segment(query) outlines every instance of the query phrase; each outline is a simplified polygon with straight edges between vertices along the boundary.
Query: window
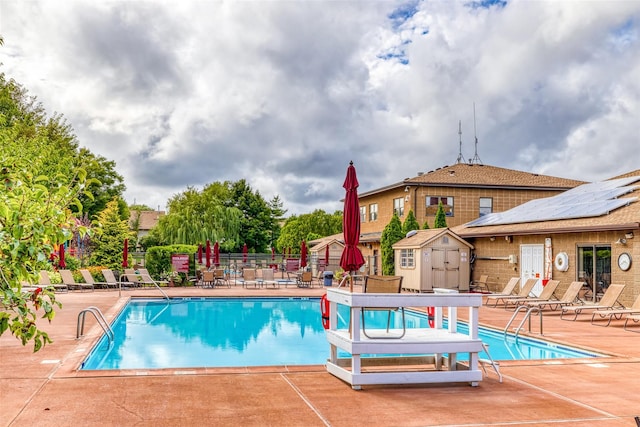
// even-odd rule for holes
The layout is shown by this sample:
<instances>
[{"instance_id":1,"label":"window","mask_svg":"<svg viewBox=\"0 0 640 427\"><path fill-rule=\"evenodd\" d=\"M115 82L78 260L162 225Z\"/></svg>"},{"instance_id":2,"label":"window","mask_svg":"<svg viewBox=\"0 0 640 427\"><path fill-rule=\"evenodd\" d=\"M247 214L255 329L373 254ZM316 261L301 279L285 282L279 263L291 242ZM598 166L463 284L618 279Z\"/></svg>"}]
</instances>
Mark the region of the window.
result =
<instances>
[{"instance_id":1,"label":"window","mask_svg":"<svg viewBox=\"0 0 640 427\"><path fill-rule=\"evenodd\" d=\"M479 202L479 216L481 217L487 214L493 213L492 212L492 198L484 197L480 197Z\"/></svg>"},{"instance_id":2,"label":"window","mask_svg":"<svg viewBox=\"0 0 640 427\"><path fill-rule=\"evenodd\" d=\"M430 216L434 216L436 215L439 203L441 202L446 216L450 217L454 216L454 197L428 196L426 198L426 215Z\"/></svg>"},{"instance_id":3,"label":"window","mask_svg":"<svg viewBox=\"0 0 640 427\"><path fill-rule=\"evenodd\" d=\"M393 206L394 212L399 216L397 217L402 217L404 214L404 198L402 197L400 198L393 199Z\"/></svg>"},{"instance_id":4,"label":"window","mask_svg":"<svg viewBox=\"0 0 640 427\"><path fill-rule=\"evenodd\" d=\"M414 249L401 249L400 254L400 266L403 268L413 268L414 266Z\"/></svg>"},{"instance_id":5,"label":"window","mask_svg":"<svg viewBox=\"0 0 640 427\"><path fill-rule=\"evenodd\" d=\"M360 209L360 219L361 223L364 222L366 222L366 206L361 206Z\"/></svg>"},{"instance_id":6,"label":"window","mask_svg":"<svg viewBox=\"0 0 640 427\"><path fill-rule=\"evenodd\" d=\"M370 204L369 207L369 215L370 221L376 221L378 217L378 207L377 203L375 204Z\"/></svg>"}]
</instances>

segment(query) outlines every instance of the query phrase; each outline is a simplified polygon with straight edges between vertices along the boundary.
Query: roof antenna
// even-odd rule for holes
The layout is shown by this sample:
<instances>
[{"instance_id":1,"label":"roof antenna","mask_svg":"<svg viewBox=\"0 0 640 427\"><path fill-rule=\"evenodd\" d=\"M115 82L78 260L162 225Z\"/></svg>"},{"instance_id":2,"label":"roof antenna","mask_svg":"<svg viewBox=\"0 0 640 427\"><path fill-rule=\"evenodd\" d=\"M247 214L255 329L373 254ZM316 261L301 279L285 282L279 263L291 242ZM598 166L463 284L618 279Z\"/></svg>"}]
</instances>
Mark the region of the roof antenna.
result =
<instances>
[{"instance_id":1,"label":"roof antenna","mask_svg":"<svg viewBox=\"0 0 640 427\"><path fill-rule=\"evenodd\" d=\"M476 129L476 121L475 106L475 102L473 103L474 121L474 127L475 147L475 152L474 157L468 162L471 164L475 163L480 164L482 164L482 162L478 155L478 149L477 151L478 141Z\"/></svg>"},{"instance_id":2,"label":"roof antenna","mask_svg":"<svg viewBox=\"0 0 640 427\"><path fill-rule=\"evenodd\" d=\"M461 127L461 119L459 122L459 139L460 137L459 144L459 152L458 157L456 163L464 163L466 162L462 154L462 143L461 134L462 136Z\"/></svg>"}]
</instances>

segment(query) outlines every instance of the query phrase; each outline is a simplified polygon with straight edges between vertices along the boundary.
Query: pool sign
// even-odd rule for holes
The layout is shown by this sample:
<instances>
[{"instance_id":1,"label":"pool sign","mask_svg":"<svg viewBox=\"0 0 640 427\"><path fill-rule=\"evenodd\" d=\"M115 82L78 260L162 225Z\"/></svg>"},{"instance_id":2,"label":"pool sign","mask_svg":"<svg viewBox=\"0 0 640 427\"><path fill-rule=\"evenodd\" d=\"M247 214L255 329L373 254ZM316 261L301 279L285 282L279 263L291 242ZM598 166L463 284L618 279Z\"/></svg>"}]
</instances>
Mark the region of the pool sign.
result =
<instances>
[{"instance_id":1,"label":"pool sign","mask_svg":"<svg viewBox=\"0 0 640 427\"><path fill-rule=\"evenodd\" d=\"M182 273L189 273L189 254L172 254L171 257L172 270Z\"/></svg>"}]
</instances>

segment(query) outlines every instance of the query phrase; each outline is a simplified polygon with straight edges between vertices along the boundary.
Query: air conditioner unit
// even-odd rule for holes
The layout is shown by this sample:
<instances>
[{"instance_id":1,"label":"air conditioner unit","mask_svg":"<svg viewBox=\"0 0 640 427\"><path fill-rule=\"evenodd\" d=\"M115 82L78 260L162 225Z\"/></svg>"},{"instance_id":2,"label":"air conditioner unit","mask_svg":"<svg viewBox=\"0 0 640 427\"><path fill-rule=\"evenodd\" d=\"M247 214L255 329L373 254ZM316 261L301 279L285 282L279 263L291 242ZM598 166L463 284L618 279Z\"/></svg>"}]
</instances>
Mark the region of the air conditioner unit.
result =
<instances>
[{"instance_id":1,"label":"air conditioner unit","mask_svg":"<svg viewBox=\"0 0 640 427\"><path fill-rule=\"evenodd\" d=\"M517 264L518 262L518 256L514 254L510 255L509 255L508 259L510 264Z\"/></svg>"}]
</instances>

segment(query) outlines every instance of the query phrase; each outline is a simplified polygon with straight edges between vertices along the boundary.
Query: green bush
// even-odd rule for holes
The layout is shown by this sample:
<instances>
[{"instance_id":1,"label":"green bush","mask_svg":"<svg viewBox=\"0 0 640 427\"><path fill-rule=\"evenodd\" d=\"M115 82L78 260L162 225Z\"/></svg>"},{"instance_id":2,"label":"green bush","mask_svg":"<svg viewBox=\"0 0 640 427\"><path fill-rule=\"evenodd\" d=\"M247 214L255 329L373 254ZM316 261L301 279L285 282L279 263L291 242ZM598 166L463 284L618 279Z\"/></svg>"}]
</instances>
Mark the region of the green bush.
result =
<instances>
[{"instance_id":1,"label":"green bush","mask_svg":"<svg viewBox=\"0 0 640 427\"><path fill-rule=\"evenodd\" d=\"M169 273L172 269L171 262L171 254L189 254L189 276L195 276L195 254L197 250L197 247L193 245L170 245L168 246L157 246L148 248L145 258L145 265L150 274L153 278L158 278Z\"/></svg>"}]
</instances>

